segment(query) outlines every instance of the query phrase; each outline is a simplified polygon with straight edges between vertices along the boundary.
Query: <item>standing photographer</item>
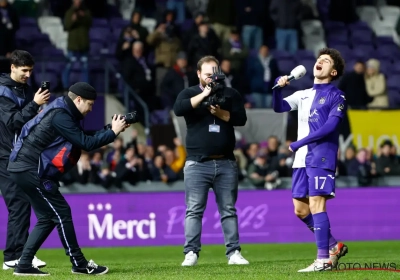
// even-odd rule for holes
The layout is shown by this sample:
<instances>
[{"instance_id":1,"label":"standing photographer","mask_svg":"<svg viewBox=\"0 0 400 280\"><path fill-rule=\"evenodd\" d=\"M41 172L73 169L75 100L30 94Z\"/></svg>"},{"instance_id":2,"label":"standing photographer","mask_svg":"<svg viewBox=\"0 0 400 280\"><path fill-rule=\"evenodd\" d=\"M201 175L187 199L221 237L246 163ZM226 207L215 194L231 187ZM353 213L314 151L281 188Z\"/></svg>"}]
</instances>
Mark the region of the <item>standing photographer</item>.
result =
<instances>
[{"instance_id":1,"label":"standing photographer","mask_svg":"<svg viewBox=\"0 0 400 280\"><path fill-rule=\"evenodd\" d=\"M32 261L35 254L56 226L67 256L69 256L72 264L72 273L98 275L107 273L109 268L95 264L92 260L88 261L83 254L78 244L72 219L71 208L59 190L59 181L63 175L71 170L77 163L83 150L89 152L113 142L117 136L129 126L127 119L115 116L110 126L92 135L84 133L79 123L91 111L97 96L96 90L87 83L79 82L70 87L68 96L57 98L52 102L35 117L24 125L11 153L8 168L11 178L26 195L30 202L38 220L23 249L22 255L14 271L14 275L25 276L45 276L49 273L43 272L33 265Z\"/></svg>"},{"instance_id":2,"label":"standing photographer","mask_svg":"<svg viewBox=\"0 0 400 280\"><path fill-rule=\"evenodd\" d=\"M196 266L201 246L202 217L206 207L209 189L213 189L216 197L226 246L226 255L229 260L228 264L250 264L242 257L238 231L238 220L235 206L238 193L238 169L233 152L235 144L234 126L244 126L247 120L246 113L241 95L235 89L224 87L222 83L225 77L220 71L216 73L215 69L219 68L219 62L214 56L205 56L197 62L197 74L201 84L183 90L178 96L174 106L174 111L177 116L184 116L187 127L186 147L187 156L184 168L184 176L187 208L185 222L185 239L184 251L185 257L182 266Z\"/></svg>"},{"instance_id":3,"label":"standing photographer","mask_svg":"<svg viewBox=\"0 0 400 280\"><path fill-rule=\"evenodd\" d=\"M10 74L4 73L0 75L0 137L1 141L0 148L0 189L8 211L8 219L6 241L4 252L3 270L11 269L15 267L22 253L23 248L28 238L30 225L31 211L31 206L22 190L21 191L11 179L7 170L7 166L10 154L14 144L24 124L37 115L40 106L46 104L50 96L49 90L43 91L40 89L34 94L32 88L28 85L28 81L32 74L35 62L31 54L22 50L15 50L10 54L11 70ZM47 264L34 256L33 264L38 267L43 267Z\"/></svg>"}]
</instances>

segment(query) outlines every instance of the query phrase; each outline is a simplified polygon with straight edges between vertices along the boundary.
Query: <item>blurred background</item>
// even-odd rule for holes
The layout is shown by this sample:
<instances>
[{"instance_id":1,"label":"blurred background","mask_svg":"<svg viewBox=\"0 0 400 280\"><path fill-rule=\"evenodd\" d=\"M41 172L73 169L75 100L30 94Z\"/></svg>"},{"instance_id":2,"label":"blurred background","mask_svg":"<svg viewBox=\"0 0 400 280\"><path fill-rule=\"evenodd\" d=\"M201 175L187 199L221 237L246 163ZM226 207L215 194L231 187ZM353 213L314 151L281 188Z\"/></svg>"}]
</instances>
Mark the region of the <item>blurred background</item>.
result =
<instances>
[{"instance_id":1,"label":"blurred background","mask_svg":"<svg viewBox=\"0 0 400 280\"><path fill-rule=\"evenodd\" d=\"M220 60L222 70L226 75L225 86L235 88L242 94L248 115L248 124L236 130L237 143L235 152L240 168L240 188L270 190L290 188L293 156L287 148L297 137L297 113L277 114L271 108L272 86L276 77L287 74L297 65L302 64L307 68L307 75L283 89L286 96L297 90L312 87L313 82L312 71L319 48L330 47L338 49L346 60L346 74L334 83L346 93L350 110L341 128L337 187L398 186L400 175L400 162L398 154L398 141L399 129L395 122L400 118L400 38L400 1L348 0L88 0L0 0L0 72L9 72L10 66L7 57L16 48L29 51L35 58L36 64L30 83L36 90L42 81L50 81L53 98L65 94L72 83L86 81L93 85L100 94L93 111L83 123L86 130L100 129L109 122L112 114L138 111L139 122L111 145L90 153L84 152L76 168L63 178L61 191L66 192L120 192L146 190L184 190L182 168L185 161L185 123L171 112L176 97L184 88L198 84L196 65L199 58L205 55L214 55Z\"/></svg>"}]
</instances>

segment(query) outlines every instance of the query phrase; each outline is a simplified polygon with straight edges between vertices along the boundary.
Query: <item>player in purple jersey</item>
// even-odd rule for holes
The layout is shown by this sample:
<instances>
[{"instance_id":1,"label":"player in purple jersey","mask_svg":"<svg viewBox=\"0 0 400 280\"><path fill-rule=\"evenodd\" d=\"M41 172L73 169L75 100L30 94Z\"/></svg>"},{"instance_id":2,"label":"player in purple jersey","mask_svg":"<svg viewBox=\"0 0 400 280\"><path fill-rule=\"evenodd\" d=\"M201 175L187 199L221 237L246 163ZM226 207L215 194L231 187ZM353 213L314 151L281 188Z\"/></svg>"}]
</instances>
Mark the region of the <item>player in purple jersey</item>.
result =
<instances>
[{"instance_id":1,"label":"player in purple jersey","mask_svg":"<svg viewBox=\"0 0 400 280\"><path fill-rule=\"evenodd\" d=\"M347 109L345 94L330 83L343 75L345 63L337 49L325 48L320 51L313 70L314 76L314 84L312 88L298 91L286 98L282 98L281 88L289 84L287 76L279 77L276 83L281 87L273 91L273 107L275 112L285 112L298 110L298 140L290 145L290 151L296 152L293 165L292 194L295 213L315 235L318 250L317 257L314 263L298 272L306 272L330 270L338 265L338 260L348 252L347 246L341 242L337 242L331 233L329 219L325 209L327 200L335 197L335 173L337 161L339 131L339 125L345 114Z\"/></svg>"}]
</instances>

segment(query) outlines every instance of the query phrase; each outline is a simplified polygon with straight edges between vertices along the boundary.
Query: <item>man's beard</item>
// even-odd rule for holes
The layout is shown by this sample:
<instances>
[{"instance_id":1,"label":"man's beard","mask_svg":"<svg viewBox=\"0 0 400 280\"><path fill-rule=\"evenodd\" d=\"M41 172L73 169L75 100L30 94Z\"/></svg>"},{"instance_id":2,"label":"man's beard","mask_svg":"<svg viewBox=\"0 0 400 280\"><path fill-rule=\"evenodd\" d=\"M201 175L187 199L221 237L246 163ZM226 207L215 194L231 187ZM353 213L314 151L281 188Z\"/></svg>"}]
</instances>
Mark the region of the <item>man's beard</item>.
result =
<instances>
[{"instance_id":1,"label":"man's beard","mask_svg":"<svg viewBox=\"0 0 400 280\"><path fill-rule=\"evenodd\" d=\"M205 88L207 85L206 81L200 78L200 84L203 85L201 86Z\"/></svg>"}]
</instances>

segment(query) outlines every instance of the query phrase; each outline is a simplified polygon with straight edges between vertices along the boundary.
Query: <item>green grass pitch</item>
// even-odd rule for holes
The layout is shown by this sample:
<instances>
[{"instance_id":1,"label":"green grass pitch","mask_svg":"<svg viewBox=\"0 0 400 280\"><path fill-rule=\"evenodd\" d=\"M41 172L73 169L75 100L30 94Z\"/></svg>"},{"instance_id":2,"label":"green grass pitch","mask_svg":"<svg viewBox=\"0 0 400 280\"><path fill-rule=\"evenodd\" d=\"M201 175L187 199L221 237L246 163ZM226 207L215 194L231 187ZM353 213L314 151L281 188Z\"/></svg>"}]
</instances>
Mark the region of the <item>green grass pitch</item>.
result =
<instances>
[{"instance_id":1,"label":"green grass pitch","mask_svg":"<svg viewBox=\"0 0 400 280\"><path fill-rule=\"evenodd\" d=\"M246 266L229 266L224 255L224 246L204 246L199 259L198 265L194 267L180 267L183 258L182 247L140 247L118 248L84 248L83 252L88 259L92 259L98 264L109 266L109 273L100 277L106 279L185 279L210 279L214 280L247 279L338 279L342 280L391 279L400 279L400 272L386 271L337 271L327 272L297 273L297 270L307 267L314 260L316 253L316 244L242 244L242 254L251 264ZM396 263L396 269L400 270L400 242L346 242L349 248L349 253L339 262L346 263L360 263L363 267L365 263ZM42 269L52 274L45 279L79 279L93 276L70 274L71 267L69 259L61 249L48 250L44 249L38 252L38 257L47 262L47 267ZM0 279L20 278L25 279L37 279L42 277L14 277L11 270L0 272Z\"/></svg>"}]
</instances>

